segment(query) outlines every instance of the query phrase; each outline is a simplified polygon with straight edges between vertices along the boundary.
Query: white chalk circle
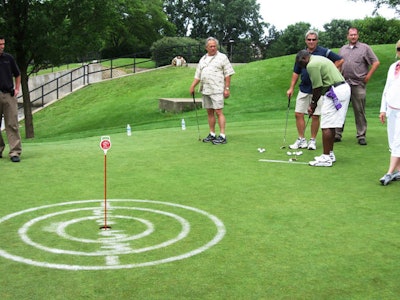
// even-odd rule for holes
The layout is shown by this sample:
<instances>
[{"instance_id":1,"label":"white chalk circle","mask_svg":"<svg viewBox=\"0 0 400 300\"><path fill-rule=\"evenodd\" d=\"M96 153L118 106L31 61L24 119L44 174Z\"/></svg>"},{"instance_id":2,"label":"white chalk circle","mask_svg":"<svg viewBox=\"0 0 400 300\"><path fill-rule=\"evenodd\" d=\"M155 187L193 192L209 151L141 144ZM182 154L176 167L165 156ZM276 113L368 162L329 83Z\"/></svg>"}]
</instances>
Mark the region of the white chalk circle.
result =
<instances>
[{"instance_id":1,"label":"white chalk circle","mask_svg":"<svg viewBox=\"0 0 400 300\"><path fill-rule=\"evenodd\" d=\"M72 215L83 212L92 211L98 207L88 207L88 203L99 204L103 200L87 200L66 202L32 208L11 214L0 218L0 227L7 221L34 212L36 216L42 211L50 208L86 205L85 207L79 207L45 214L26 221L18 230L18 235L24 243L38 250L65 257L71 255L82 257L104 256L104 261L111 263L87 265L56 263L37 260L16 255L0 248L0 256L18 262L41 267L68 270L99 270L122 269L150 266L185 259L203 252L220 242L226 233L225 226L221 220L205 211L193 207L167 202L148 200L126 199L109 199L108 202L113 210L119 212L111 217L114 223L120 220L127 220L141 225L142 231L134 234L122 234L110 235L104 234L100 239L91 239L76 237L66 232L68 227L83 222L97 222L100 216L81 216L57 223L55 231L59 238L83 244L111 244L115 243L122 244L151 235L155 231L154 224L150 221L144 218L125 216L123 211L138 211L156 215L161 215L167 219L178 224L181 229L177 235L160 243L139 248L131 247L105 247L100 251L77 251L45 246L34 240L29 234L33 226L57 217ZM191 230L190 221L175 213L167 211L168 207L176 208L200 215L207 218L216 229L216 234L209 240L204 241L200 246L184 253L163 258L134 263L119 263L119 256L141 253L170 246L186 238ZM163 209L129 206L138 204L161 207ZM36 241L41 235L35 235ZM124 202L122 206L117 205Z\"/></svg>"}]
</instances>

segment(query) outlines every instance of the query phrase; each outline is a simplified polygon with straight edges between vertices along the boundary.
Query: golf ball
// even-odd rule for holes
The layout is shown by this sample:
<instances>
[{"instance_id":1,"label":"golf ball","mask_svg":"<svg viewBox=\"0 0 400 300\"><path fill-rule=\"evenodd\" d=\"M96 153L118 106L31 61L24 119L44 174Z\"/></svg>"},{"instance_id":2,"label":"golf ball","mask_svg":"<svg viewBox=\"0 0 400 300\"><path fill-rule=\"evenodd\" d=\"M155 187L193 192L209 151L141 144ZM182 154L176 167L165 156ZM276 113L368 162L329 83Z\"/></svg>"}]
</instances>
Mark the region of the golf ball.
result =
<instances>
[{"instance_id":1,"label":"golf ball","mask_svg":"<svg viewBox=\"0 0 400 300\"><path fill-rule=\"evenodd\" d=\"M292 162L293 161L291 157L289 160L289 162Z\"/></svg>"},{"instance_id":2,"label":"golf ball","mask_svg":"<svg viewBox=\"0 0 400 300\"><path fill-rule=\"evenodd\" d=\"M293 154L289 151L288 150L287 155L291 156L289 155L291 155Z\"/></svg>"}]
</instances>

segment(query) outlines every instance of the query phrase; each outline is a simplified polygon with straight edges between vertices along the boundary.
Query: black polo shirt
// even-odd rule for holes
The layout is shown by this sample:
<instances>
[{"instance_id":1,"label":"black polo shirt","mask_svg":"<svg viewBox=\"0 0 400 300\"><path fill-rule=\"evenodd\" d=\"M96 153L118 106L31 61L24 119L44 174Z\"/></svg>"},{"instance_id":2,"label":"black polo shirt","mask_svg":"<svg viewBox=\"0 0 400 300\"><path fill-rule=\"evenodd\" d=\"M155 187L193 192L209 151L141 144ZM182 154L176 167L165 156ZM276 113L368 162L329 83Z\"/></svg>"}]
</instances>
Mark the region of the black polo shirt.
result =
<instances>
[{"instance_id":1,"label":"black polo shirt","mask_svg":"<svg viewBox=\"0 0 400 300\"><path fill-rule=\"evenodd\" d=\"M7 53L3 53L0 57L0 91L7 93L11 92L14 88L13 77L17 77L20 76L20 71L15 61L15 59L11 55Z\"/></svg>"}]
</instances>

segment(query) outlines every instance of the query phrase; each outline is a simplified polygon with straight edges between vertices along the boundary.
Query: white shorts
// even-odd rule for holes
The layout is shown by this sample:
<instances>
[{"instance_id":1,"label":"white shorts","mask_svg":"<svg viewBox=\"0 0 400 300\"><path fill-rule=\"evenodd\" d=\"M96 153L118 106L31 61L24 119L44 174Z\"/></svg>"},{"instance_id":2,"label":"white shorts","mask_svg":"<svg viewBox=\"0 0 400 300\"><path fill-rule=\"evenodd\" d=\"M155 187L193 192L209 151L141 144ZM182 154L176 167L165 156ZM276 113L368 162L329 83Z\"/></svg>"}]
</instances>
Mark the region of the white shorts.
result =
<instances>
[{"instance_id":1,"label":"white shorts","mask_svg":"<svg viewBox=\"0 0 400 300\"><path fill-rule=\"evenodd\" d=\"M391 156L398 157L400 157L400 110L392 109L389 106L386 113L387 119L387 126L388 140L391 153Z\"/></svg>"},{"instance_id":2,"label":"white shorts","mask_svg":"<svg viewBox=\"0 0 400 300\"><path fill-rule=\"evenodd\" d=\"M204 95L203 93L202 104L203 108L208 109L223 109L224 107L224 98L223 94Z\"/></svg>"},{"instance_id":3,"label":"white shorts","mask_svg":"<svg viewBox=\"0 0 400 300\"><path fill-rule=\"evenodd\" d=\"M345 83L333 88L334 91L339 100L342 106L338 111L335 107L332 99L323 95L323 101L321 111L321 129L332 128L341 128L344 124L349 104L350 100L351 91L350 90L350 86L346 83Z\"/></svg>"},{"instance_id":4,"label":"white shorts","mask_svg":"<svg viewBox=\"0 0 400 300\"><path fill-rule=\"evenodd\" d=\"M308 108L311 102L312 98L312 94L308 94L300 91L299 92L296 99L295 112L304 114L308 114ZM321 115L322 97L321 97L317 103L317 106L315 110L314 115Z\"/></svg>"}]
</instances>

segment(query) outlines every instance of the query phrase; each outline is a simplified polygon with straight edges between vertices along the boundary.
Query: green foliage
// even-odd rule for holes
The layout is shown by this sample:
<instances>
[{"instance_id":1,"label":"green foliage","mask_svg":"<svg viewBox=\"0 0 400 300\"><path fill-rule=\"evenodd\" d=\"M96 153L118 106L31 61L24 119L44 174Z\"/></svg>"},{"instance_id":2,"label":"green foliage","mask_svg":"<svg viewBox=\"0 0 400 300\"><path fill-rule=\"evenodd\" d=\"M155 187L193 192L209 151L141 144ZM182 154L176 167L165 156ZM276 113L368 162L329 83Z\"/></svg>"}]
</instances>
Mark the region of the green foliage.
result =
<instances>
[{"instance_id":1,"label":"green foliage","mask_svg":"<svg viewBox=\"0 0 400 300\"><path fill-rule=\"evenodd\" d=\"M308 23L300 22L293 25L289 25L272 45L268 49L266 56L268 58L287 55L297 53L299 50L304 48L305 44L304 45L305 34L310 28L311 25Z\"/></svg>"},{"instance_id":2,"label":"green foliage","mask_svg":"<svg viewBox=\"0 0 400 300\"><path fill-rule=\"evenodd\" d=\"M372 18L368 17L362 20L334 20L324 25L325 31L319 32L319 44L325 47L332 48L338 48L347 43L347 35L349 27L355 27L359 29L360 41L373 45L396 43L399 38L398 33L400 30L400 20L393 19L389 20L379 16ZM266 57L274 57L284 55L293 54L305 47L304 38L305 33L312 28L308 23L301 22L293 25L289 25L280 35L274 33L277 37L276 39L267 41L271 44L267 49Z\"/></svg>"},{"instance_id":3,"label":"green foliage","mask_svg":"<svg viewBox=\"0 0 400 300\"><path fill-rule=\"evenodd\" d=\"M175 56L180 55L184 57L187 63L191 63L198 62L199 58L205 53L204 47L204 43L190 38L178 37L166 37L157 41L152 45L150 49L152 53L152 58L156 63L157 66L169 65Z\"/></svg>"},{"instance_id":4,"label":"green foliage","mask_svg":"<svg viewBox=\"0 0 400 300\"><path fill-rule=\"evenodd\" d=\"M351 21L347 20L332 20L331 22L324 25L325 31L319 33L319 43L325 47L330 48L339 48L347 43L347 36L348 30L351 26Z\"/></svg>"},{"instance_id":5,"label":"green foliage","mask_svg":"<svg viewBox=\"0 0 400 300\"><path fill-rule=\"evenodd\" d=\"M195 39L203 39L209 36L214 36L222 43L226 43L231 39L238 41L239 39L250 40L252 44L259 45L263 37L266 23L262 22L262 18L259 12L260 6L256 0L218 0L214 1L206 0L168 0L164 2L164 8L168 16L169 20L175 24L177 28L177 32L179 36L184 36L188 35Z\"/></svg>"},{"instance_id":6,"label":"green foliage","mask_svg":"<svg viewBox=\"0 0 400 300\"><path fill-rule=\"evenodd\" d=\"M362 20L356 20L352 23L354 27L358 28L359 32L360 40L368 44L373 45L396 43L399 38L400 24L400 20L394 20L396 19L388 20L380 16L373 18L366 18Z\"/></svg>"},{"instance_id":7,"label":"green foliage","mask_svg":"<svg viewBox=\"0 0 400 300\"><path fill-rule=\"evenodd\" d=\"M126 0L120 0L119 5L115 7L116 15L115 22L110 25L108 32L104 39L105 43L104 47L102 51L103 58L108 58L120 56L133 53L147 52L152 43L164 36L170 36L175 34L175 26L167 20L166 16L162 9L163 5L162 0L152 1Z\"/></svg>"},{"instance_id":8,"label":"green foliage","mask_svg":"<svg viewBox=\"0 0 400 300\"><path fill-rule=\"evenodd\" d=\"M189 33L189 29L191 24L190 17L190 12L189 8L192 4L191 1L181 0L165 0L163 6L166 13L170 22L175 26L176 31L176 35L180 37L185 37Z\"/></svg>"}]
</instances>

